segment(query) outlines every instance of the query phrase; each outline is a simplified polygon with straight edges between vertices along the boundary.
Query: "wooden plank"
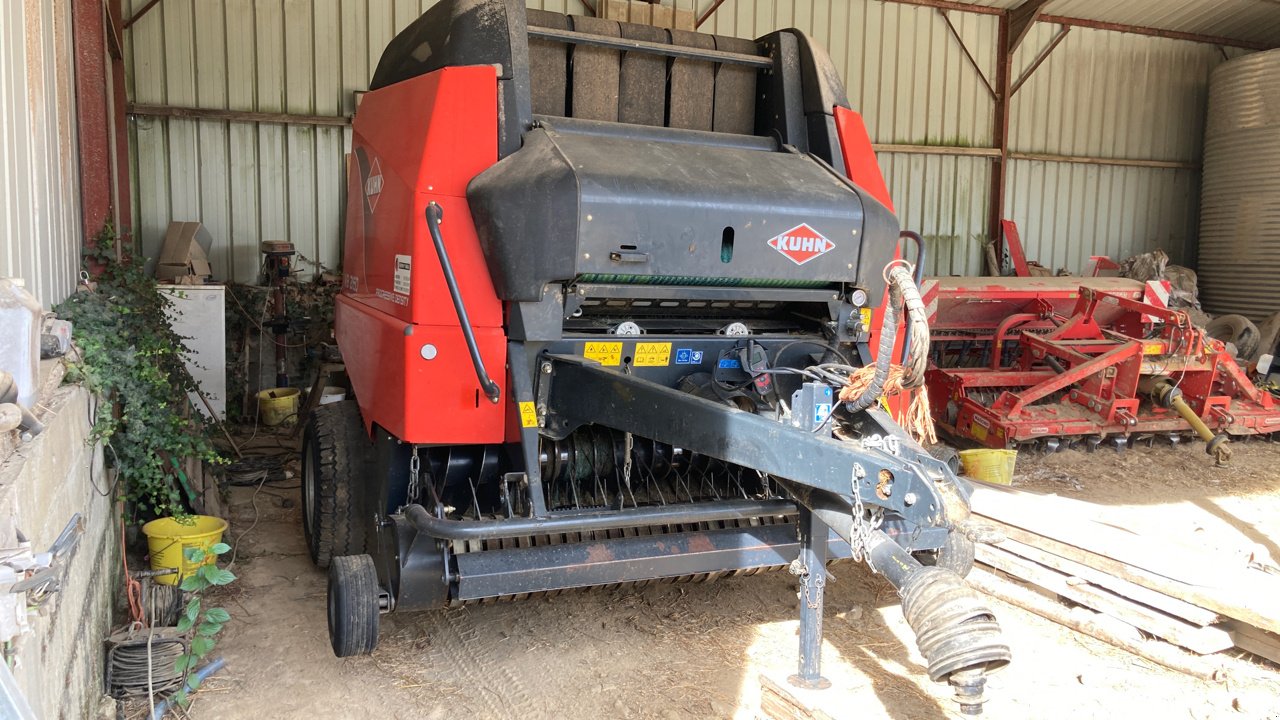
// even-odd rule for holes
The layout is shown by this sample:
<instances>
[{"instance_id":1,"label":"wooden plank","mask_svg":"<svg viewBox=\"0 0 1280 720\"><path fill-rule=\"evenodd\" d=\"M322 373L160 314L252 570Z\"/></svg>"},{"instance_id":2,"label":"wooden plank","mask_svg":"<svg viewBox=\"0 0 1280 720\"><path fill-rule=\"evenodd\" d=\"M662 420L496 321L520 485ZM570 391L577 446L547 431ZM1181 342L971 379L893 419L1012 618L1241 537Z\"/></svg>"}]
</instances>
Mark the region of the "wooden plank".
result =
<instances>
[{"instance_id":1,"label":"wooden plank","mask_svg":"<svg viewBox=\"0 0 1280 720\"><path fill-rule=\"evenodd\" d=\"M665 28L671 28L674 20L674 12L671 6L663 4L654 4L651 8L651 24L656 27Z\"/></svg>"},{"instance_id":2,"label":"wooden plank","mask_svg":"<svg viewBox=\"0 0 1280 720\"><path fill-rule=\"evenodd\" d=\"M1107 626L1100 616L1084 608L1070 609L1020 585L1001 578L981 568L974 568L966 579L971 586L991 596L1017 606L1094 638L1121 648L1166 667L1206 680L1217 679L1221 673L1221 666L1192 655L1161 641L1143 639L1134 631L1132 636ZM1123 627L1123 623L1112 621Z\"/></svg>"},{"instance_id":3,"label":"wooden plank","mask_svg":"<svg viewBox=\"0 0 1280 720\"><path fill-rule=\"evenodd\" d=\"M1237 647L1276 663L1280 663L1280 635L1262 630L1242 622L1233 620L1224 624L1224 628L1231 636Z\"/></svg>"},{"instance_id":4,"label":"wooden plank","mask_svg":"<svg viewBox=\"0 0 1280 720\"><path fill-rule=\"evenodd\" d=\"M1180 543L1176 537L1155 538L1099 521L1105 509L1089 503L1056 496L1032 493L976 482L971 504L975 513L1050 538L1189 584L1198 585L1228 585L1236 580L1236 570L1245 568L1243 555L1235 567L1220 553L1212 553Z\"/></svg>"},{"instance_id":5,"label":"wooden plank","mask_svg":"<svg viewBox=\"0 0 1280 720\"><path fill-rule=\"evenodd\" d=\"M635 24L649 25L652 19L650 5L646 0L631 0L630 4L628 22Z\"/></svg>"},{"instance_id":6,"label":"wooden plank","mask_svg":"<svg viewBox=\"0 0 1280 720\"><path fill-rule=\"evenodd\" d=\"M984 522L993 526L1007 537L1117 576L1147 588L1158 591L1204 608L1272 632L1280 632L1280 579L1252 570L1235 587L1222 589L1190 585L1113 559L988 518L984 518Z\"/></svg>"},{"instance_id":7,"label":"wooden plank","mask_svg":"<svg viewBox=\"0 0 1280 720\"><path fill-rule=\"evenodd\" d=\"M1221 617L1216 613L1159 592L1144 587L1107 573L1011 539L1006 539L995 546L1069 575L1075 576L1135 601L1162 611L1201 627L1211 625L1219 621Z\"/></svg>"},{"instance_id":8,"label":"wooden plank","mask_svg":"<svg viewBox=\"0 0 1280 720\"><path fill-rule=\"evenodd\" d=\"M760 719L765 720L833 720L847 716L852 700L852 688L841 685L819 690L813 690L795 687L779 674L763 674L759 674L760 690Z\"/></svg>"},{"instance_id":9,"label":"wooden plank","mask_svg":"<svg viewBox=\"0 0 1280 720\"><path fill-rule=\"evenodd\" d=\"M1218 628L1194 626L1086 583L1082 580L1045 567L992 546L978 545L977 560L1072 601L1109 615L1164 639L1203 655L1221 651L1233 646L1234 642L1227 632Z\"/></svg>"}]
</instances>

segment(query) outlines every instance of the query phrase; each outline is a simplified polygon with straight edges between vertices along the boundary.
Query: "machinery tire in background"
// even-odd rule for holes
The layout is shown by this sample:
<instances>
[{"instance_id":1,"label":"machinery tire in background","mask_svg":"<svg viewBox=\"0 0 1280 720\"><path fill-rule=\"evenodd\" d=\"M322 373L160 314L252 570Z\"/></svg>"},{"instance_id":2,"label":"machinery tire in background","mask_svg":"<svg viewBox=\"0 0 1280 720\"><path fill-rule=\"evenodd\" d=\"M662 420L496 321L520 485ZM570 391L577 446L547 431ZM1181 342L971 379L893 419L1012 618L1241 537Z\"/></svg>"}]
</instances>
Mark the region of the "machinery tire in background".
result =
<instances>
[{"instance_id":1,"label":"machinery tire in background","mask_svg":"<svg viewBox=\"0 0 1280 720\"><path fill-rule=\"evenodd\" d=\"M309 552L318 568L328 568L333 557L365 553L368 532L361 494L356 484L368 477L372 459L372 446L365 432L358 405L351 398L343 401L318 406L311 414L303 436L302 455L302 504L303 526Z\"/></svg>"},{"instance_id":2,"label":"machinery tire in background","mask_svg":"<svg viewBox=\"0 0 1280 720\"><path fill-rule=\"evenodd\" d=\"M949 445L941 443L931 445L926 448L932 457L946 464L951 471L957 476L961 474L961 465L959 453L957 449Z\"/></svg>"},{"instance_id":3,"label":"machinery tire in background","mask_svg":"<svg viewBox=\"0 0 1280 720\"><path fill-rule=\"evenodd\" d=\"M375 563L368 554L333 557L329 569L327 610L329 632L332 648L337 658L371 654L377 645L379 626L379 587Z\"/></svg>"},{"instance_id":4,"label":"machinery tire in background","mask_svg":"<svg viewBox=\"0 0 1280 720\"><path fill-rule=\"evenodd\" d=\"M914 557L923 565L940 567L952 571L962 577L966 577L974 565L976 549L974 541L962 532L954 529L948 536L946 544L936 551L915 553Z\"/></svg>"},{"instance_id":5,"label":"machinery tire in background","mask_svg":"<svg viewBox=\"0 0 1280 720\"><path fill-rule=\"evenodd\" d=\"M1237 350L1237 358L1244 362L1249 361L1257 350L1261 339L1261 333L1255 324L1243 315L1233 314L1228 314L1215 317L1205 326L1205 331L1209 336L1227 343L1234 344Z\"/></svg>"}]
</instances>

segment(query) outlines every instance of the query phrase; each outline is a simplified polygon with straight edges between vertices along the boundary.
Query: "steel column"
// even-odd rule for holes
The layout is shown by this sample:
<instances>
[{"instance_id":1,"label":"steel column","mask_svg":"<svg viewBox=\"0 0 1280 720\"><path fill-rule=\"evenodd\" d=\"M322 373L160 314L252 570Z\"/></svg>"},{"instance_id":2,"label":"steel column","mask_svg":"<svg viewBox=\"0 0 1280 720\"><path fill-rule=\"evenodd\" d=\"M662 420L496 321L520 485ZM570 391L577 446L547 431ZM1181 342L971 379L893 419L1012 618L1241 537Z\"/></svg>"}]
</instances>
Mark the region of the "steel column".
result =
<instances>
[{"instance_id":1,"label":"steel column","mask_svg":"<svg viewBox=\"0 0 1280 720\"><path fill-rule=\"evenodd\" d=\"M800 540L799 556L792 567L792 572L800 577L799 661L797 674L790 676L787 681L796 686L813 689L824 689L831 686L831 682L821 676L821 651L823 632L824 593L826 578L826 539L830 532L828 526L806 507L800 506L798 525Z\"/></svg>"},{"instance_id":2,"label":"steel column","mask_svg":"<svg viewBox=\"0 0 1280 720\"><path fill-rule=\"evenodd\" d=\"M1009 94L1012 58L1012 49L1009 43L1009 19L1007 14L1000 14L998 24L993 130L993 144L998 153L993 159L989 193L988 236L989 242L996 242L1000 236L1001 224L1004 213L1004 203L1008 161L1008 130L1010 115ZM1000 267L988 268L989 275L1000 275Z\"/></svg>"},{"instance_id":3,"label":"steel column","mask_svg":"<svg viewBox=\"0 0 1280 720\"><path fill-rule=\"evenodd\" d=\"M122 233L129 224L129 202L127 136L123 111L125 98L123 61L109 55L109 38L120 37L116 20L120 15L119 0L111 0L109 7L100 0L74 0L72 7L72 26L75 62L75 82L80 174L82 229L87 246L109 221ZM120 241L116 242L117 257L120 253Z\"/></svg>"}]
</instances>

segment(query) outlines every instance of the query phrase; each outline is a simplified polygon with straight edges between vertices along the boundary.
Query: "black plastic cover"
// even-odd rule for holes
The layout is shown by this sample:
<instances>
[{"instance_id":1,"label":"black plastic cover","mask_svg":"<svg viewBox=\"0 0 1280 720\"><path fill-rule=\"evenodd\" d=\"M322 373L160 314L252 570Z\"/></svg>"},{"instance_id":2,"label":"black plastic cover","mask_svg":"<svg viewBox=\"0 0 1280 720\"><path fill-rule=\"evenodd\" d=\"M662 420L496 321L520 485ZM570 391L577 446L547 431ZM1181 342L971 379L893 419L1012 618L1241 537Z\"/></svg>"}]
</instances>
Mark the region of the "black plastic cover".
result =
<instances>
[{"instance_id":1,"label":"black plastic cover","mask_svg":"<svg viewBox=\"0 0 1280 720\"><path fill-rule=\"evenodd\" d=\"M864 236L891 251L898 232L897 219L818 160L790 149L770 152L748 137L695 133L698 143L686 142L689 131L644 127L641 139L632 135L630 125L591 122L588 130L568 130L585 124L577 120L559 129L554 122L525 134L524 148L477 176L468 189L468 198L497 291L505 301L539 301L546 283L569 282L581 275L608 276L616 282L647 282L654 278L722 278L726 280L851 282L872 290L880 286L879 270L859 267Z\"/></svg>"}]
</instances>

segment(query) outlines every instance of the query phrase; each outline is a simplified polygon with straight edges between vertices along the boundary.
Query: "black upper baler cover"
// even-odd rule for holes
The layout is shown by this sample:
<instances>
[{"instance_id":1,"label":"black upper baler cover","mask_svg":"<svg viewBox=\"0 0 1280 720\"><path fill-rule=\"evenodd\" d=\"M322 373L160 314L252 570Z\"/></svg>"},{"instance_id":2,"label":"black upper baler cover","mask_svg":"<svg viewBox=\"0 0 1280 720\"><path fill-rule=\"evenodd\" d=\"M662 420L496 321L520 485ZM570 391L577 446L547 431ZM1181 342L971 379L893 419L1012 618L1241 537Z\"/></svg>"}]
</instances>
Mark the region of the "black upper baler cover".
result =
<instances>
[{"instance_id":1,"label":"black upper baler cover","mask_svg":"<svg viewBox=\"0 0 1280 720\"><path fill-rule=\"evenodd\" d=\"M891 251L898 227L893 215L818 160L790 149L766 149L771 143L758 138L653 128L636 129L619 124L553 120L525 135L523 148L473 179L467 195L498 295L508 301L538 301L546 283L567 282L583 274L627 276L644 283L646 278L692 277L758 281L851 282L874 292L880 285L879 272L888 256L873 267L863 263L864 235ZM769 244L770 239L805 224L834 244L827 252L799 264Z\"/></svg>"}]
</instances>

